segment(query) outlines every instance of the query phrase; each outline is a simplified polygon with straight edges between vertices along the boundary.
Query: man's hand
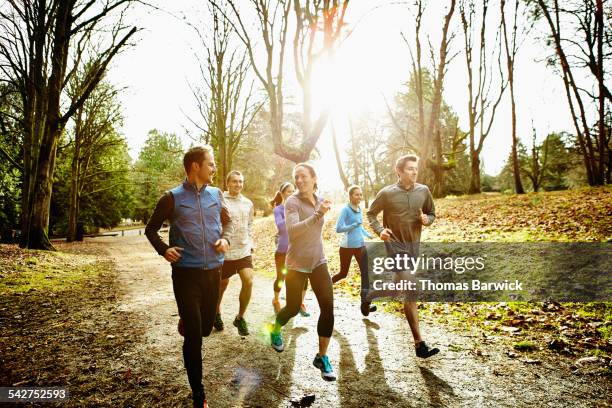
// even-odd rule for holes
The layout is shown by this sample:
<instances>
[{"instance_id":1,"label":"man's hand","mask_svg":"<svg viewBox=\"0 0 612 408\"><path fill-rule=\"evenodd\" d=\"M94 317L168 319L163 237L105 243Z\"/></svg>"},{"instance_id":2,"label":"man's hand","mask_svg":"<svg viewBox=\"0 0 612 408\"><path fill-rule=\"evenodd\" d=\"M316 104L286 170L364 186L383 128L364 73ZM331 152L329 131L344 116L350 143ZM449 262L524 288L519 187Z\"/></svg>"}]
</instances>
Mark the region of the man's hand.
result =
<instances>
[{"instance_id":1,"label":"man's hand","mask_svg":"<svg viewBox=\"0 0 612 408\"><path fill-rule=\"evenodd\" d=\"M381 232L380 237L381 239L386 242L386 241L390 240L392 235L392 231L390 229L386 228Z\"/></svg>"},{"instance_id":2,"label":"man's hand","mask_svg":"<svg viewBox=\"0 0 612 408\"><path fill-rule=\"evenodd\" d=\"M214 243L215 250L218 252L226 253L229 249L229 244L227 240L223 238L219 239Z\"/></svg>"},{"instance_id":3,"label":"man's hand","mask_svg":"<svg viewBox=\"0 0 612 408\"><path fill-rule=\"evenodd\" d=\"M428 225L429 221L429 219L427 215L423 213L422 209L419 209L420 213L420 219L423 225Z\"/></svg>"},{"instance_id":4,"label":"man's hand","mask_svg":"<svg viewBox=\"0 0 612 408\"><path fill-rule=\"evenodd\" d=\"M164 257L168 262L173 263L179 261L182 256L182 254L183 248L179 247L170 247L165 251L164 256Z\"/></svg>"},{"instance_id":5,"label":"man's hand","mask_svg":"<svg viewBox=\"0 0 612 408\"><path fill-rule=\"evenodd\" d=\"M329 211L332 205L332 201L328 199L324 199L321 203L320 207L319 208L319 212L322 214L324 214Z\"/></svg>"}]
</instances>

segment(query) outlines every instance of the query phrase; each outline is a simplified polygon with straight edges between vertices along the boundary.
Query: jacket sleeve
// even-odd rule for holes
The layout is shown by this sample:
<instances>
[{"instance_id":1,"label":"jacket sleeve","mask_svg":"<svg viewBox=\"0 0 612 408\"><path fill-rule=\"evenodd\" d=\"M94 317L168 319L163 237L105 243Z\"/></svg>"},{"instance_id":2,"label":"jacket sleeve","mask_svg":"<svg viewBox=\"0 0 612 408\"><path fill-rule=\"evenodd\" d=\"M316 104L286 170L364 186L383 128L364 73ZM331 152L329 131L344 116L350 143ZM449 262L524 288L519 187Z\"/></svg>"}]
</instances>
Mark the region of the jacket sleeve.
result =
<instances>
[{"instance_id":1,"label":"jacket sleeve","mask_svg":"<svg viewBox=\"0 0 612 408\"><path fill-rule=\"evenodd\" d=\"M171 192L167 191L159 200L155 208L153 213L148 222L145 229L145 234L147 238L159 255L163 256L169 247L169 245L164 242L159 233L164 221L171 219L174 207L174 198Z\"/></svg>"},{"instance_id":2,"label":"jacket sleeve","mask_svg":"<svg viewBox=\"0 0 612 408\"><path fill-rule=\"evenodd\" d=\"M230 215L230 212L223 194L220 189L218 189L221 206L221 213L222 233L221 238L226 239L229 244L231 245L229 238L234 231L234 225Z\"/></svg>"},{"instance_id":3,"label":"jacket sleeve","mask_svg":"<svg viewBox=\"0 0 612 408\"><path fill-rule=\"evenodd\" d=\"M280 236L287 232L286 231L286 224L285 220L284 211L281 211L280 206L276 206L274 210L274 214L275 222L276 225Z\"/></svg>"},{"instance_id":4,"label":"jacket sleeve","mask_svg":"<svg viewBox=\"0 0 612 408\"><path fill-rule=\"evenodd\" d=\"M435 210L435 206L434 204L432 195L429 189L427 189L427 197L423 205L423 206L422 210L424 214L426 214L428 218L428 222L424 225L428 226L432 224L434 221L436 217Z\"/></svg>"},{"instance_id":5,"label":"jacket sleeve","mask_svg":"<svg viewBox=\"0 0 612 408\"><path fill-rule=\"evenodd\" d=\"M349 232L355 228L359 226L359 224L355 223L351 224L347 224L346 221L348 213L347 207L344 207L341 212L338 218L336 226L336 232L338 233L342 233Z\"/></svg>"},{"instance_id":6,"label":"jacket sleeve","mask_svg":"<svg viewBox=\"0 0 612 408\"><path fill-rule=\"evenodd\" d=\"M367 212L367 217L369 224L376 234L380 235L384 228L377 219L377 215L383 210L385 203L385 189L380 190L371 204Z\"/></svg>"},{"instance_id":7,"label":"jacket sleeve","mask_svg":"<svg viewBox=\"0 0 612 408\"><path fill-rule=\"evenodd\" d=\"M323 214L317 211L309 217L301 221L299 219L299 212L298 205L293 198L289 198L285 204L285 219L288 235L290 239L297 239L319 220L323 218Z\"/></svg>"},{"instance_id":8,"label":"jacket sleeve","mask_svg":"<svg viewBox=\"0 0 612 408\"><path fill-rule=\"evenodd\" d=\"M361 234L365 237L369 238L373 238L373 235L368 232L363 226L360 226Z\"/></svg>"}]
</instances>

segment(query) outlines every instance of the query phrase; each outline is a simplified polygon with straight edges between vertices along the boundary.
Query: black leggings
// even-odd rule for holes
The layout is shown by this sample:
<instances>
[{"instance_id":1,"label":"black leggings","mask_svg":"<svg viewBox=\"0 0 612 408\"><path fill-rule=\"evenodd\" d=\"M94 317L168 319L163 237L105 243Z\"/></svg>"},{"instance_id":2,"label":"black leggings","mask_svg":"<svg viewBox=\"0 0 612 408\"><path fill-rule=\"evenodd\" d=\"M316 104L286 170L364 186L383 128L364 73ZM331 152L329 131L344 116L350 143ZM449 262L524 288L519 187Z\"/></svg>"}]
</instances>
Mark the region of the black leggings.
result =
<instances>
[{"instance_id":1,"label":"black leggings","mask_svg":"<svg viewBox=\"0 0 612 408\"><path fill-rule=\"evenodd\" d=\"M274 292L280 292L282 284L285 279L285 272L286 270L285 265L286 253L276 252L275 253L276 277L273 288ZM304 290L307 290L308 286L308 280L305 280L304 285Z\"/></svg>"},{"instance_id":2,"label":"black leggings","mask_svg":"<svg viewBox=\"0 0 612 408\"><path fill-rule=\"evenodd\" d=\"M340 280L346 278L350 268L350 264L353 257L356 259L360 270L361 280L361 298L362 302L367 301L367 296L369 288L369 280L367 268L367 260L365 251L365 247L353 248L349 248L339 247L340 263L340 272L333 276L332 281L334 284Z\"/></svg>"},{"instance_id":3,"label":"black leggings","mask_svg":"<svg viewBox=\"0 0 612 408\"><path fill-rule=\"evenodd\" d=\"M309 280L313 291L316 297L321 311L318 322L317 328L317 332L320 337L331 337L333 330L334 323L333 302L333 290L332 283L326 263L317 267L310 273L304 273L293 270L289 270L285 280L287 305L277 313L276 322L278 325L283 326L294 316L299 312L302 300L302 291L304 287L304 283Z\"/></svg>"},{"instance_id":4,"label":"black leggings","mask_svg":"<svg viewBox=\"0 0 612 408\"><path fill-rule=\"evenodd\" d=\"M189 383L193 392L205 395L202 383L202 338L210 335L215 317L219 292L220 278L220 269L205 270L194 268L173 268L172 275L174 293L179 313L184 325L183 357Z\"/></svg>"}]
</instances>

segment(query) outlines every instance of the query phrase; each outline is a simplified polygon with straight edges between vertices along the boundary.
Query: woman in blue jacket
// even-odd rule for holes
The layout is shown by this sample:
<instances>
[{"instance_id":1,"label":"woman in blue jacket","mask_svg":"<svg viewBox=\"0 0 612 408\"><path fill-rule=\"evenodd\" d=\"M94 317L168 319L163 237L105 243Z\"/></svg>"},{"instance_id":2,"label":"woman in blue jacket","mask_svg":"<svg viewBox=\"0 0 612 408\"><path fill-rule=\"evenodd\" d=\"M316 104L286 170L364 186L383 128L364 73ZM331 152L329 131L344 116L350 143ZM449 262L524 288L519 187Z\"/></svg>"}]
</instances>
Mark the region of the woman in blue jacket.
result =
<instances>
[{"instance_id":1,"label":"woman in blue jacket","mask_svg":"<svg viewBox=\"0 0 612 408\"><path fill-rule=\"evenodd\" d=\"M342 209L337 221L336 228L336 232L344 234L341 240L339 249L340 263L340 272L332 277L332 281L334 284L347 276L353 256L356 259L361 273L361 312L365 317L376 310L376 306L371 305L367 298L368 286L368 274L365 255L365 244L364 237L372 238L372 235L365 230L362 225L362 212L359 206L363 196L362 189L358 186L354 185L348 188L349 199L349 203Z\"/></svg>"},{"instance_id":2,"label":"woman in blue jacket","mask_svg":"<svg viewBox=\"0 0 612 408\"><path fill-rule=\"evenodd\" d=\"M285 265L285 260L288 247L288 235L285 220L285 208L284 204L286 200L295 190L294 185L289 182L282 183L273 200L270 202L272 206L276 225L278 231L277 238L277 246L275 254L276 278L274 282L274 295L272 303L276 314L281 308L279 295L284 282L287 271ZM308 287L308 281L306 280L302 296L302 304L299 312L302 316L306 317L310 316L303 303L304 296Z\"/></svg>"}]
</instances>

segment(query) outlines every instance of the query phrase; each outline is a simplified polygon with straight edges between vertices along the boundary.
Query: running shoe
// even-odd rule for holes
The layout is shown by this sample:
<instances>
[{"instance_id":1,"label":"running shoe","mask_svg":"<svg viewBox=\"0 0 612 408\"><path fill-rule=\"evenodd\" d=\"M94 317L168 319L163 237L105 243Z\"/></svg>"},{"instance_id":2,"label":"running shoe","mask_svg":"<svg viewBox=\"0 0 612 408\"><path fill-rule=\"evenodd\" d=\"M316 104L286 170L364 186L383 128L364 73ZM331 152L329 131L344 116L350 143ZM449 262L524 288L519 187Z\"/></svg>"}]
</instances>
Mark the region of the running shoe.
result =
<instances>
[{"instance_id":1,"label":"running shoe","mask_svg":"<svg viewBox=\"0 0 612 408\"><path fill-rule=\"evenodd\" d=\"M271 328L270 331L271 345L275 351L280 352L284 351L284 345L282 335L280 331L276 332L272 329Z\"/></svg>"},{"instance_id":2,"label":"running shoe","mask_svg":"<svg viewBox=\"0 0 612 408\"><path fill-rule=\"evenodd\" d=\"M221 317L221 314L217 313L213 324L214 328L218 331L220 331L224 330L224 323Z\"/></svg>"},{"instance_id":3,"label":"running shoe","mask_svg":"<svg viewBox=\"0 0 612 408\"><path fill-rule=\"evenodd\" d=\"M193 403L193 407L196 408L209 408L209 406L207 402L207 400L203 400L203 402L201 404L196 402Z\"/></svg>"},{"instance_id":4,"label":"running shoe","mask_svg":"<svg viewBox=\"0 0 612 408\"><path fill-rule=\"evenodd\" d=\"M377 309L377 307L369 302L362 302L360 307L362 315L364 316L368 316L370 314L368 313L375 312Z\"/></svg>"},{"instance_id":5,"label":"running shoe","mask_svg":"<svg viewBox=\"0 0 612 408\"><path fill-rule=\"evenodd\" d=\"M431 348L423 341L421 341L415 346L416 356L422 358L427 358L439 353L440 350L437 348Z\"/></svg>"},{"instance_id":6,"label":"running shoe","mask_svg":"<svg viewBox=\"0 0 612 408\"><path fill-rule=\"evenodd\" d=\"M302 317L310 317L310 313L308 312L307 311L304 304L303 304L300 306L299 313Z\"/></svg>"},{"instance_id":7,"label":"running shoe","mask_svg":"<svg viewBox=\"0 0 612 408\"><path fill-rule=\"evenodd\" d=\"M233 322L233 325L237 328L239 333L241 336L245 336L249 335L249 331L248 329L246 320L242 317L237 316Z\"/></svg>"},{"instance_id":8,"label":"running shoe","mask_svg":"<svg viewBox=\"0 0 612 408\"><path fill-rule=\"evenodd\" d=\"M177 329L179 334L184 337L184 324L182 318L179 318L178 325L177 324Z\"/></svg>"},{"instance_id":9,"label":"running shoe","mask_svg":"<svg viewBox=\"0 0 612 408\"><path fill-rule=\"evenodd\" d=\"M321 356L317 353L313 361L313 365L317 368L320 369L322 378L327 381L336 381L336 376L333 371L333 369L327 355Z\"/></svg>"}]
</instances>

